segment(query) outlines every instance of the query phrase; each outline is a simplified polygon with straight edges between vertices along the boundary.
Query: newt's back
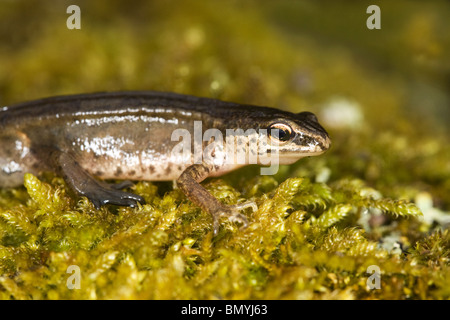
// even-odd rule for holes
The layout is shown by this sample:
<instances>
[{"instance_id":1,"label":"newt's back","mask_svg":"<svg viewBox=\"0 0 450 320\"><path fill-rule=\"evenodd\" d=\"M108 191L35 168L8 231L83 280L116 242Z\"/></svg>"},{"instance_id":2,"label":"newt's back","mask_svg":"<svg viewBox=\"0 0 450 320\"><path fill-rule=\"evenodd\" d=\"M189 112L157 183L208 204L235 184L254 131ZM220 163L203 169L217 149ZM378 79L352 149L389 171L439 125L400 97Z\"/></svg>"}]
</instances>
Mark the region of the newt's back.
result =
<instances>
[{"instance_id":1,"label":"newt's back","mask_svg":"<svg viewBox=\"0 0 450 320\"><path fill-rule=\"evenodd\" d=\"M203 131L210 127L224 127L231 122L245 117L245 113L251 110L242 105L218 100L177 94L145 91L135 92L96 93L48 98L24 103L0 109L0 187L21 185L25 172L38 173L43 170L53 170L51 154L54 149L69 153L90 173L102 178L145 180L175 180L188 165L183 159L171 158L170 152L178 141L172 141L172 132L176 129L185 129L193 133L194 121L201 121L204 126ZM275 109L264 108L268 111L279 112ZM255 107L250 111L255 112Z\"/></svg>"},{"instance_id":2,"label":"newt's back","mask_svg":"<svg viewBox=\"0 0 450 320\"><path fill-rule=\"evenodd\" d=\"M170 151L176 142L171 141L171 134L178 127L193 131L193 121L198 120L209 123L211 118L203 109L213 110L207 105L218 101L168 93L138 92L118 92L56 97L0 108L0 187L8 187L22 184L24 172L38 173L43 170L53 170L52 165L51 152L55 149L69 153L90 173L102 178L161 180L176 179L185 167L182 163L174 163L174 159L169 159ZM231 106L235 104L223 103Z\"/></svg>"}]
</instances>

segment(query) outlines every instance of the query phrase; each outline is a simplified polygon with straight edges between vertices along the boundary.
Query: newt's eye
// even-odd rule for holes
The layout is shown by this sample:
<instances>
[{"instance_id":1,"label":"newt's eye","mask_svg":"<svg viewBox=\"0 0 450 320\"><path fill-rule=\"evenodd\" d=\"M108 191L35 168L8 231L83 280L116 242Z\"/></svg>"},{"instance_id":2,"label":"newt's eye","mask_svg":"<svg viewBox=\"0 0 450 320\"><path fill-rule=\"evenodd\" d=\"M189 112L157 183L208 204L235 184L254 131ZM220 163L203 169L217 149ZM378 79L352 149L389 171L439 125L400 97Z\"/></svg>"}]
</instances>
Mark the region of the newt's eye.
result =
<instances>
[{"instance_id":1,"label":"newt's eye","mask_svg":"<svg viewBox=\"0 0 450 320\"><path fill-rule=\"evenodd\" d=\"M287 142L293 138L293 131L291 127L286 124L282 123L275 123L271 125L270 125L268 129L268 133L270 137L279 143L282 142L282 143Z\"/></svg>"}]
</instances>

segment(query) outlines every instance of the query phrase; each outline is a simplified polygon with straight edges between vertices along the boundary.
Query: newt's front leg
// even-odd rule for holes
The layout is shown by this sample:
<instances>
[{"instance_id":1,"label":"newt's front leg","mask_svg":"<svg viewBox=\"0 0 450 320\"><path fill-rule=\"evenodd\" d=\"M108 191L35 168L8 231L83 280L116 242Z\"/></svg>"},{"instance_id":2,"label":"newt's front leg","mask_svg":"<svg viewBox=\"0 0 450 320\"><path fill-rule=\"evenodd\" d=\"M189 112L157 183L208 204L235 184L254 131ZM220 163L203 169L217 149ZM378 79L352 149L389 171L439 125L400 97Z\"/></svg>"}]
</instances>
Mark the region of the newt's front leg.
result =
<instances>
[{"instance_id":1,"label":"newt's front leg","mask_svg":"<svg viewBox=\"0 0 450 320\"><path fill-rule=\"evenodd\" d=\"M134 185L129 181L124 181L116 185L97 180L85 171L70 154L55 150L52 155L53 159L56 163L70 187L79 194L88 198L94 205L97 209L106 204L110 204L134 207L139 203L144 204L145 202L141 196L131 193L122 191L120 189Z\"/></svg>"},{"instance_id":2,"label":"newt's front leg","mask_svg":"<svg viewBox=\"0 0 450 320\"><path fill-rule=\"evenodd\" d=\"M242 223L244 228L248 225L248 221L246 217L238 212L251 206L255 212L258 208L254 202L246 202L241 204L231 205L225 205L218 200L203 187L199 183L211 175L213 168L205 164L195 164L188 167L180 176L177 180L177 185L191 201L212 215L214 230L214 235L217 235L219 230L219 221L220 217L227 217L230 221Z\"/></svg>"}]
</instances>

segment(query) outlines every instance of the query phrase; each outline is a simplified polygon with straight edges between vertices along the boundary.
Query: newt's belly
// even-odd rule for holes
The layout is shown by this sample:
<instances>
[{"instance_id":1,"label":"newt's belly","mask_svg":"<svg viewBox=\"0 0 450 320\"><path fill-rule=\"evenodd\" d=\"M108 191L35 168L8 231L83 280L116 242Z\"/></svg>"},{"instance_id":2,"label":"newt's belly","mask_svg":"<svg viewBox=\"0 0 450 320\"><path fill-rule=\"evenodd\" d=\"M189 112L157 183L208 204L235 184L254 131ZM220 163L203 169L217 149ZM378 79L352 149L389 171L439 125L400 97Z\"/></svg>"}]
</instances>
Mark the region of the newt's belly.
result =
<instances>
[{"instance_id":1,"label":"newt's belly","mask_svg":"<svg viewBox=\"0 0 450 320\"><path fill-rule=\"evenodd\" d=\"M152 181L177 179L185 169L199 159L194 157L194 146L196 138L194 134L194 119L188 119L172 116L166 116L142 115L91 116L83 115L83 118L73 118L32 122L17 127L11 126L0 135L0 186L7 187L23 184L23 176L27 171L36 174L44 170L53 170L52 165L53 161L50 157L51 150L55 149L71 154L81 167L91 174L102 179L148 180ZM239 165L223 165L223 168L218 168L214 175L220 175L240 167ZM176 134L176 130L183 130L184 134L189 133L187 137ZM181 144L186 144L186 149L190 152L180 152Z\"/></svg>"},{"instance_id":2,"label":"newt's belly","mask_svg":"<svg viewBox=\"0 0 450 320\"><path fill-rule=\"evenodd\" d=\"M139 116L131 115L129 116L98 118L88 118L77 120L64 127L64 139L56 140L56 144L62 151L71 153L79 163L81 167L93 175L103 179L119 179L159 181L163 180L176 180L186 168L202 159L194 156L194 152L203 151L208 142L202 141L202 137L194 136L194 119L186 119L174 117L162 117L143 115ZM219 175L239 167L235 165L224 165L215 175ZM199 138L202 143L201 147L197 145ZM202 131L208 128L204 127Z\"/></svg>"}]
</instances>

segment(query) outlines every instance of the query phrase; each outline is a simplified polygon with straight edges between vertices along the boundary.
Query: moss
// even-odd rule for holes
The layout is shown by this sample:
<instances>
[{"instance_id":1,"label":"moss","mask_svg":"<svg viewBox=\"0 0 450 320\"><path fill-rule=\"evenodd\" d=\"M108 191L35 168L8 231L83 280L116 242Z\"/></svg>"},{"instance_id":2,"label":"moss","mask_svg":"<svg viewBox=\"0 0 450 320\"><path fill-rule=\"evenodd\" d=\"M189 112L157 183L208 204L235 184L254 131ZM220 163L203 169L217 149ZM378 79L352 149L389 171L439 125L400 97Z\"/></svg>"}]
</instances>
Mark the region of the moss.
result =
<instances>
[{"instance_id":1,"label":"moss","mask_svg":"<svg viewBox=\"0 0 450 320\"><path fill-rule=\"evenodd\" d=\"M326 298L335 295L340 298L382 297L366 288L367 267L376 263L383 271L382 286L390 287L394 278L396 286L390 297L421 297L412 291L406 295L405 290L413 283L421 282L423 276L432 277L436 282L433 287L425 284L425 297L433 297L438 292L445 292L445 283L438 282L448 272L449 248L449 231L438 231L417 241L415 245L399 255L380 247L378 241L369 240L363 229L347 221L349 217L369 208L383 208L386 214L405 216L410 224L416 221L419 211L411 203L407 206L383 197L374 202L370 195L362 196L359 181L347 181L328 188L323 183L313 183L305 178L290 178L266 192L252 197L258 204L260 210L249 215L251 224L244 231L224 220L219 236L212 238L211 217L192 205L177 189L158 196L155 184L140 181L135 187L135 192L150 200L148 204L135 208L115 207L96 209L84 197L77 202L67 195L66 187L62 181L48 176L46 183L27 173L25 183L30 199L24 204L1 210L1 227L7 231L8 244L0 247L3 298L81 298L203 299L224 298ZM226 202L235 202L241 198L239 191L220 179L215 179L205 185L214 195ZM67 290L67 268L71 265L79 265L82 276L82 290ZM414 278L397 279L405 270ZM347 198L342 198L342 185L346 186ZM353 204L346 199L358 199ZM277 285L276 294L270 289Z\"/></svg>"},{"instance_id":2,"label":"moss","mask_svg":"<svg viewBox=\"0 0 450 320\"><path fill-rule=\"evenodd\" d=\"M98 210L86 199L73 196L61 178L49 173L37 177L27 173L23 187L0 190L0 299L450 299L449 239L450 179L448 132L439 120L449 116L424 117L416 107L421 100L435 106L449 97L429 94L424 83L410 83L410 72L422 82L430 81L438 88L445 80L434 66L444 66L449 34L436 32L448 4L426 5L423 16L405 1L403 9L384 4L383 29L375 36L384 46L371 44L365 30L358 29L352 19L340 19L333 28L333 19L315 4L284 2L274 11L272 2L247 3L190 1L177 3L178 10L173 10L173 2L141 2L135 8L114 0L105 7L81 0L83 22L80 32L65 29L65 4L43 6L37 1L18 1L1 7L0 13L2 44L0 52L0 98L2 104L57 94L108 90L139 89L167 90L240 102L275 106L297 112L306 109L316 112L332 137L333 147L323 156L304 159L291 166L282 166L275 176L260 176L258 167L249 166L217 179L208 179L203 185L222 202L230 204L253 199L258 205L258 212L246 211L250 224L244 231L228 221L222 221L219 234L213 238L211 217L194 205L168 183L139 182L130 190L144 197L148 204L133 208L109 206ZM352 125L326 120L337 100L361 115ZM367 287L368 266L378 265L381 275L381 290ZM78 266L81 274L81 289L69 289L70 279L69 266ZM338 31L357 30L359 39L341 37L351 48L332 42ZM419 24L435 36L421 42L410 32ZM295 13L311 12L317 22L308 30ZM12 37L8 29L17 19L23 19L23 24ZM406 61L410 55L422 57L413 68ZM348 16L356 16L354 7L343 2ZM407 47L403 48L382 39L398 39ZM292 18L285 20L276 17L281 14Z\"/></svg>"}]
</instances>

